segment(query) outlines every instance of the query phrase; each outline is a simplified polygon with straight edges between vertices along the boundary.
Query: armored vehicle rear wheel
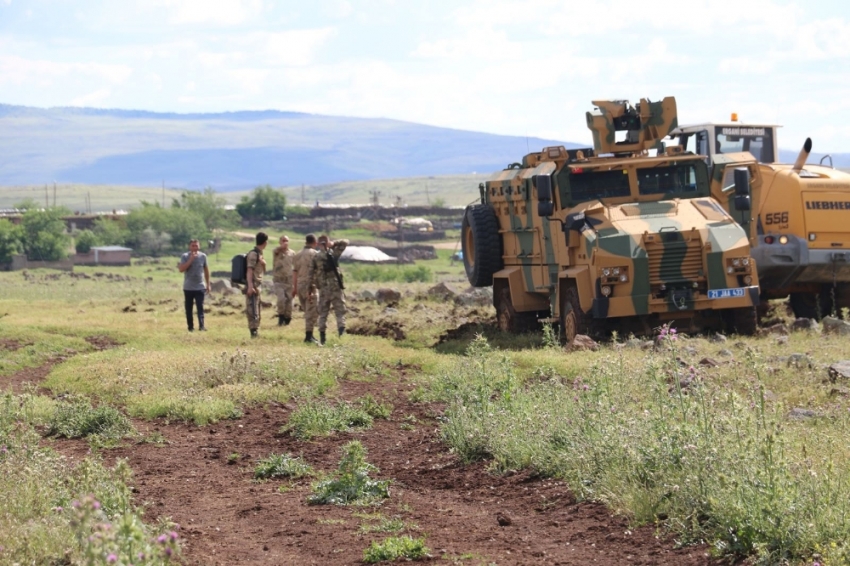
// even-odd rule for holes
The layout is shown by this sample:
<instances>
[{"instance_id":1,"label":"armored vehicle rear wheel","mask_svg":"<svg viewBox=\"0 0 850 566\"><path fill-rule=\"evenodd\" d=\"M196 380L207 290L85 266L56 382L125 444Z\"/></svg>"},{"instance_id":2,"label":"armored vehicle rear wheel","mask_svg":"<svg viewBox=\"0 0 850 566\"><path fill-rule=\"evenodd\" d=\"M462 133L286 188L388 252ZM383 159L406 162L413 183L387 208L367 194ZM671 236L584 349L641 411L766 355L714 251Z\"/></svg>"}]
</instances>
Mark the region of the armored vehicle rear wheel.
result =
<instances>
[{"instance_id":1,"label":"armored vehicle rear wheel","mask_svg":"<svg viewBox=\"0 0 850 566\"><path fill-rule=\"evenodd\" d=\"M578 290L574 287L568 287L563 294L561 301L560 323L561 327L561 339L564 344L570 344L578 334L590 334L590 317L582 311L579 299Z\"/></svg>"},{"instance_id":2,"label":"armored vehicle rear wheel","mask_svg":"<svg viewBox=\"0 0 850 566\"><path fill-rule=\"evenodd\" d=\"M502 244L498 229L498 222L491 206L482 204L466 207L463 219L461 239L464 267L470 284L475 287L487 286L493 284L493 274L501 269L503 265L502 256Z\"/></svg>"},{"instance_id":3,"label":"armored vehicle rear wheel","mask_svg":"<svg viewBox=\"0 0 850 566\"><path fill-rule=\"evenodd\" d=\"M751 307L745 307L729 309L727 321L730 331L742 335L751 336L756 334L758 329L758 310L756 306Z\"/></svg>"},{"instance_id":4,"label":"armored vehicle rear wheel","mask_svg":"<svg viewBox=\"0 0 850 566\"><path fill-rule=\"evenodd\" d=\"M504 332L515 333L527 332L535 329L537 323L536 312L517 312L511 299L510 290L507 285L502 285L500 289L494 289L495 300L494 300L497 313L497 323L500 330Z\"/></svg>"}]
</instances>

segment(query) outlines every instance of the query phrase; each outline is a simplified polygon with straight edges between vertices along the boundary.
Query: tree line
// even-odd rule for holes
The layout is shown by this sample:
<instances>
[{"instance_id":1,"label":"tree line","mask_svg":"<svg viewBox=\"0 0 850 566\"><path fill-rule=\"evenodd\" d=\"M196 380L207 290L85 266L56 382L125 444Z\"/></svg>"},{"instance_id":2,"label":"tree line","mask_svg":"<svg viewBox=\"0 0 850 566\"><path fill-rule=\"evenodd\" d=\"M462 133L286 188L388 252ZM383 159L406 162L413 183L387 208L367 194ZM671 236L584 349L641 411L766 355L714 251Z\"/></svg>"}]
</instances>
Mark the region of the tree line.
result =
<instances>
[{"instance_id":1,"label":"tree line","mask_svg":"<svg viewBox=\"0 0 850 566\"><path fill-rule=\"evenodd\" d=\"M139 252L155 255L184 249L189 239L196 238L203 241L211 238L214 230L235 228L241 219L277 221L286 219L286 198L282 191L265 184L255 188L249 196L243 196L233 211L225 209L226 200L209 187L201 192L185 191L167 207L144 201L125 216L116 220L109 218L95 219L93 228L68 233L64 218L73 214L65 207L42 208L32 199L17 204L16 208L24 210L20 224L14 224L8 219L0 219L0 264L11 262L12 256L23 253L31 260L55 261L67 258L72 248L79 253L86 253L93 247L103 245L117 245L130 247Z\"/></svg>"}]
</instances>

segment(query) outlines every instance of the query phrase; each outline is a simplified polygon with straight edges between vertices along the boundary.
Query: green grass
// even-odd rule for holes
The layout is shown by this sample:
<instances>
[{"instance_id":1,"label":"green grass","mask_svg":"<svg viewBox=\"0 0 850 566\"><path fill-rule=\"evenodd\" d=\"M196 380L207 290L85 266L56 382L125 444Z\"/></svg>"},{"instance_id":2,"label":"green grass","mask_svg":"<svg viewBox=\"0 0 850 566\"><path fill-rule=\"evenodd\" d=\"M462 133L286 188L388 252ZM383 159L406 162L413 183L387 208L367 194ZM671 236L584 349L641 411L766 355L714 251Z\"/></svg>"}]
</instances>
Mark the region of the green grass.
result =
<instances>
[{"instance_id":1,"label":"green grass","mask_svg":"<svg viewBox=\"0 0 850 566\"><path fill-rule=\"evenodd\" d=\"M312 401L304 404L291 414L287 424L282 428L280 432L288 432L297 438L303 440L309 440L316 437L326 436L338 431L348 431L354 429L370 428L373 423L373 416L364 408L356 407L344 402L332 405L324 401Z\"/></svg>"},{"instance_id":2,"label":"green grass","mask_svg":"<svg viewBox=\"0 0 850 566\"><path fill-rule=\"evenodd\" d=\"M604 345L599 352L564 353L540 333L513 337L483 325L460 337L435 346L455 305L427 299L413 300L434 283L394 283L404 294L397 313L385 313L382 305L351 299L352 319L403 321L408 337L400 342L369 336L347 336L320 349L302 344L303 328L276 328L264 321L260 340L249 340L239 296L210 298L209 333L185 333L176 256L120 268L76 270L93 278L52 277L56 272L0 273L0 339L16 343L0 353L0 376L61 359L41 384L51 395L37 395L34 386L4 398L6 417L0 419L0 444L7 446L8 456L0 456L0 493L13 495L0 502L0 543L19 563L48 563L63 548L78 549L70 518L50 510L92 494L106 509L133 512L120 503L124 470L106 468L94 458L79 471L40 446L40 431L47 431L66 395L87 402L71 412L69 427L94 408L114 408L131 417L192 421L200 425L223 419L238 419L244 408L288 401L314 408L291 421L309 439L392 413L389 404L367 396L348 405L330 402L340 380L384 380L392 388L396 367L406 367L405 389L416 402L445 405L441 436L464 461L484 460L492 473L524 469L566 481L579 498L602 501L637 524L657 524L661 532L670 528L681 542L708 541L717 555L748 556L753 564L802 563L819 554L824 564L848 562L850 455L850 403L838 384L829 383L825 367L843 357L843 338L794 332L783 345L773 337L731 337L724 345L684 335L664 349L649 352L621 343ZM316 483L339 501L355 481L375 481L352 466ZM450 250L441 250L439 259L426 263L439 281L462 277L460 264L449 265ZM229 268L229 256L251 244L228 239L219 258L211 257L214 270ZM454 322L490 316L490 306L456 311ZM117 346L100 352L86 338L108 336ZM798 367L784 359L792 353L806 354L813 362ZM817 418L790 419L793 407L813 410ZM95 277L96 271L131 276L132 281ZM351 294L376 285L352 281ZM702 357L721 362L715 369L698 365ZM404 428L420 426L414 419L398 423ZM144 542L155 527L145 527Z\"/></svg>"},{"instance_id":3,"label":"green grass","mask_svg":"<svg viewBox=\"0 0 850 566\"><path fill-rule=\"evenodd\" d=\"M99 443L116 443L133 432L133 428L129 420L119 411L112 407L104 405L94 408L84 399L73 399L56 405L55 412L48 424L46 435L64 438L89 438Z\"/></svg>"},{"instance_id":4,"label":"green grass","mask_svg":"<svg viewBox=\"0 0 850 566\"><path fill-rule=\"evenodd\" d=\"M75 465L39 441L40 437L34 426L45 419L44 405L37 397L30 395L15 396L7 393L0 396L0 494L0 562L7 564L105 564L108 556L113 553L121 562L147 565L167 563L166 551L176 558L179 553L178 537L169 533L170 524L164 517L160 527L147 526L141 521L142 512L132 505L129 484L131 472L125 461L119 460L113 468L105 467L98 456L90 456ZM158 534L166 532L164 542L158 542ZM139 560L138 552L146 552L147 558Z\"/></svg>"},{"instance_id":5,"label":"green grass","mask_svg":"<svg viewBox=\"0 0 850 566\"><path fill-rule=\"evenodd\" d=\"M395 561L401 558L408 560L415 560L426 557L430 551L425 545L425 541L424 537L415 539L409 536L404 536L400 537L390 537L380 542L372 542L368 548L364 550L363 558L366 563L375 563L387 561Z\"/></svg>"},{"instance_id":6,"label":"green grass","mask_svg":"<svg viewBox=\"0 0 850 566\"><path fill-rule=\"evenodd\" d=\"M821 555L828 558L827 563L845 563L850 555L850 504L844 495L850 478L850 455L839 439L850 433L849 408L831 403L820 408L823 418L793 421L786 417L791 406L776 400L776 390L793 403L793 385L786 378L806 382L797 368L787 368L788 375L773 379L768 390L767 377L786 370L769 369L767 361L751 348L738 348L739 363L727 371L710 372L697 366L682 367L676 358L684 355L681 342L639 361L622 349L619 355L608 353L590 365L565 372L556 365L545 367L548 356L539 355L535 378L530 381L516 362L478 339L471 346L466 360L434 381L435 396L448 403L442 437L465 461L487 460L493 473L524 469L565 480L579 497L603 502L630 515L638 524L660 522L687 542L709 541L717 555L750 556L759 564L774 564Z\"/></svg>"},{"instance_id":7,"label":"green grass","mask_svg":"<svg viewBox=\"0 0 850 566\"><path fill-rule=\"evenodd\" d=\"M259 461L255 467L254 472L255 479L290 478L295 479L307 476L312 474L312 469L302 458L293 456L289 454L270 454L269 456Z\"/></svg>"}]
</instances>

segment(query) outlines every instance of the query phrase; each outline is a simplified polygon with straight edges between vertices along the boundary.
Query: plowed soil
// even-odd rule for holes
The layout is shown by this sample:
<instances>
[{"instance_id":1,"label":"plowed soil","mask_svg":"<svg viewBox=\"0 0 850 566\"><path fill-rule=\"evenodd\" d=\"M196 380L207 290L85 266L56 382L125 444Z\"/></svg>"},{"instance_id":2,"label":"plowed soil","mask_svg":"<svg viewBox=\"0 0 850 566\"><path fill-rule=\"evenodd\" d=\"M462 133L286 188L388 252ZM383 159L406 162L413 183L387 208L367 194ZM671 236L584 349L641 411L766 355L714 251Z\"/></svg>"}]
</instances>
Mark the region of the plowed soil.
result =
<instances>
[{"instance_id":1,"label":"plowed soil","mask_svg":"<svg viewBox=\"0 0 850 566\"><path fill-rule=\"evenodd\" d=\"M632 529L625 518L614 516L602 505L577 502L563 482L533 476L526 472L501 477L488 473L486 463L464 465L438 438L440 406L410 403L404 368L397 368L392 379L370 383L343 381L337 393L339 399L353 400L368 394L395 407L389 419L377 419L372 429L304 442L279 432L296 406L288 404L246 409L243 418L202 427L181 423L134 421L143 438L161 438L163 442L130 444L102 453L108 464L125 457L134 471L135 503L145 506L148 522L165 515L180 525L185 565L362 565L364 548L390 535L364 531L378 522L370 513L403 520L411 537L425 537L431 555L423 562L447 564L552 565L714 565L704 546L678 548L673 539L659 534L652 525ZM330 472L336 470L344 443L358 438L368 450L367 460L381 469L371 477L392 480L391 497L378 507L308 506L311 480L255 482L252 472L257 461L273 453L302 455L315 469ZM76 461L88 454L88 444L75 440L51 441L53 447ZM45 366L0 379L0 388L19 387L23 381L42 379L49 367Z\"/></svg>"}]
</instances>

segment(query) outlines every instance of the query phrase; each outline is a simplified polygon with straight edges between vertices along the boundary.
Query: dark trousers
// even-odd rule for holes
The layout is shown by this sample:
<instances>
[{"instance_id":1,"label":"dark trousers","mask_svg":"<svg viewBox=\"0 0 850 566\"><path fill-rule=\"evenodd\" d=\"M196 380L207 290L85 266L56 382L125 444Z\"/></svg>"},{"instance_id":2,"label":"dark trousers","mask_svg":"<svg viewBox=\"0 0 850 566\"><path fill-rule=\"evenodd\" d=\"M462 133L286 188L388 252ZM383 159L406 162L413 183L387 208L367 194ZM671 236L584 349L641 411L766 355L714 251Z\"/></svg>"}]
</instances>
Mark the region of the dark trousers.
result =
<instances>
[{"instance_id":1,"label":"dark trousers","mask_svg":"<svg viewBox=\"0 0 850 566\"><path fill-rule=\"evenodd\" d=\"M184 290L185 306L185 310L188 327L191 331L194 327L193 322L193 303L195 304L198 316L199 328L204 328L204 309L203 305L204 301L205 291L201 290L194 291Z\"/></svg>"}]
</instances>

